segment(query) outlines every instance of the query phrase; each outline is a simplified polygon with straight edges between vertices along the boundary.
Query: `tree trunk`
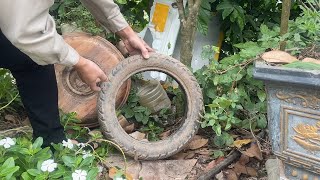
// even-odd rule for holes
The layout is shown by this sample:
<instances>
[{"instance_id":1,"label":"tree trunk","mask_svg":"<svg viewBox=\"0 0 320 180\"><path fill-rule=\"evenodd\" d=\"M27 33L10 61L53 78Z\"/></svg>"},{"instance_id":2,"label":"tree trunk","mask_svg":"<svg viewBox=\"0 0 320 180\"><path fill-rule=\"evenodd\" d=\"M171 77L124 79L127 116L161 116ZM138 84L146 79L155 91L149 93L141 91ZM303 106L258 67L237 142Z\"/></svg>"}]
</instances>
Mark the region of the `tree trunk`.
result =
<instances>
[{"instance_id":1,"label":"tree trunk","mask_svg":"<svg viewBox=\"0 0 320 180\"><path fill-rule=\"evenodd\" d=\"M180 61L184 64L191 67L191 63L193 55L193 46L195 38L196 28L200 6L202 0L188 0L188 6L189 10L187 16L185 10L183 6L183 1L181 0L177 0L177 5L178 7L181 25L181 45L182 43L180 54Z\"/></svg>"},{"instance_id":2,"label":"tree trunk","mask_svg":"<svg viewBox=\"0 0 320 180\"><path fill-rule=\"evenodd\" d=\"M288 30L288 25L290 14L291 4L291 0L283 0L282 5L281 23L280 31L280 35L282 36L286 34ZM285 41L281 41L280 44L280 50L284 51L286 47L286 43Z\"/></svg>"}]
</instances>

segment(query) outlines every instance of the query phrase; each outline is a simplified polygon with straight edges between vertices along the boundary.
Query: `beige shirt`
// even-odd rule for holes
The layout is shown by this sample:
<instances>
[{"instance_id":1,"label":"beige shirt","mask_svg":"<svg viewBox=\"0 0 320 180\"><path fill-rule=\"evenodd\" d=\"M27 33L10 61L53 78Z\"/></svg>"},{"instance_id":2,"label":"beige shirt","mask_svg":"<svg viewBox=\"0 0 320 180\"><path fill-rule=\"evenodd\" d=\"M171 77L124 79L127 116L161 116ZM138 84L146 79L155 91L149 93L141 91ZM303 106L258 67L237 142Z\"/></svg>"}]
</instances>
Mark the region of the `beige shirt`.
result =
<instances>
[{"instance_id":1,"label":"beige shirt","mask_svg":"<svg viewBox=\"0 0 320 180\"><path fill-rule=\"evenodd\" d=\"M79 54L63 40L63 38L57 33L54 20L49 14L49 9L53 4L55 0L0 0L0 28L2 32L12 44L26 54L39 65L56 64L62 64L67 66L71 66L77 63L79 59ZM82 2L99 22L108 29L113 32L116 32L121 30L128 26L128 25L121 13L120 14L119 7L111 0L81 0Z\"/></svg>"}]
</instances>

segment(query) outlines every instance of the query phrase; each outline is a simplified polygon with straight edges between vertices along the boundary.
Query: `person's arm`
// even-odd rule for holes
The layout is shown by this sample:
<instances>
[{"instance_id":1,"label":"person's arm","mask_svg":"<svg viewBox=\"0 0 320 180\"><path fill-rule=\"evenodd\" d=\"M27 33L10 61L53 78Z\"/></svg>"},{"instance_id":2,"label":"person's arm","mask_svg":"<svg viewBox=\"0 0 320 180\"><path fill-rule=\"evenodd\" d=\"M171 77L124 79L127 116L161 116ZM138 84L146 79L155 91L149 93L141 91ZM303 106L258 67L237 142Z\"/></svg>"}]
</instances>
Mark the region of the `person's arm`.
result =
<instances>
[{"instance_id":1,"label":"person's arm","mask_svg":"<svg viewBox=\"0 0 320 180\"><path fill-rule=\"evenodd\" d=\"M90 86L91 90L98 91L100 90L96 83L102 81L106 81L107 77L105 74L96 64L89 60L80 56L74 49L65 42L61 36L57 33L54 20L49 14L49 9L53 2L52 0L0 0L0 28L2 32L12 44L26 54L35 62L40 65L55 64L60 64L74 67L83 81Z\"/></svg>"},{"instance_id":2,"label":"person's arm","mask_svg":"<svg viewBox=\"0 0 320 180\"><path fill-rule=\"evenodd\" d=\"M0 29L10 42L28 56L39 65L56 64L56 63L71 66L76 64L80 58L78 53L64 41L62 37L57 33L54 20L49 14L49 9L53 2L52 0L0 0Z\"/></svg>"},{"instance_id":3,"label":"person's arm","mask_svg":"<svg viewBox=\"0 0 320 180\"><path fill-rule=\"evenodd\" d=\"M154 50L148 46L144 41L137 36L137 35L128 24L121 13L119 7L115 4L113 0L81 0L82 4L86 6L86 7L91 13L99 23L114 33L118 34L123 41L126 48L131 55L136 54L141 54L145 58L149 58L149 53Z\"/></svg>"}]
</instances>

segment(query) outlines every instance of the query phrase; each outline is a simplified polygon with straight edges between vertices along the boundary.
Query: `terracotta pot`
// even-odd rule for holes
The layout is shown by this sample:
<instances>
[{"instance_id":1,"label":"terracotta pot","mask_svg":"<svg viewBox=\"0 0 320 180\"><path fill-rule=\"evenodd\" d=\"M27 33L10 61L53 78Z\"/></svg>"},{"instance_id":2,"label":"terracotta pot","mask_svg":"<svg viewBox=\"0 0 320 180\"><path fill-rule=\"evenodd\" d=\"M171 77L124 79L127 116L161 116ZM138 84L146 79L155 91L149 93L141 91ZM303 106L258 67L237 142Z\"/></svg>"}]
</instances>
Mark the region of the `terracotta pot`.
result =
<instances>
[{"instance_id":1,"label":"terracotta pot","mask_svg":"<svg viewBox=\"0 0 320 180\"><path fill-rule=\"evenodd\" d=\"M93 92L87 85L83 83L74 69L72 68L59 65L55 65L55 68L58 86L59 100L59 107L64 113L73 112L77 112L77 118L80 119L79 126L95 127L98 126L96 105L97 101L97 93ZM77 51L82 56L94 62L108 75L115 66L124 58L120 52L108 41L98 36L93 36L83 33L71 33L64 36L65 41ZM129 94L131 81L127 80L121 87L116 98L116 108L120 108L126 101Z\"/></svg>"}]
</instances>

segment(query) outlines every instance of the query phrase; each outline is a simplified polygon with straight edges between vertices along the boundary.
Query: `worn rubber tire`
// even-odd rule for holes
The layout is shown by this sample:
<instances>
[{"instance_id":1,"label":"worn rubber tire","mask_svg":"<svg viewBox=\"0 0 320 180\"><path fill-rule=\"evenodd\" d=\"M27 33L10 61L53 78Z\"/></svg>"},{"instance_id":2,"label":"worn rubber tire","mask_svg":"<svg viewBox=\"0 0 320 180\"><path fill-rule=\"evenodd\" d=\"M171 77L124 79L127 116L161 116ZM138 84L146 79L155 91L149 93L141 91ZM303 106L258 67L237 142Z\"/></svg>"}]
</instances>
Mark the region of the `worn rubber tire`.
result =
<instances>
[{"instance_id":1,"label":"worn rubber tire","mask_svg":"<svg viewBox=\"0 0 320 180\"><path fill-rule=\"evenodd\" d=\"M139 55L132 56L120 62L109 75L109 81L102 83L102 90L99 95L98 104L98 117L102 132L107 139L109 139L119 145L126 154L135 158L135 159L148 160L164 159L177 153L186 145L196 133L199 127L199 122L203 108L203 101L201 89L195 78L189 69L180 62L174 58L156 53L151 53L149 59L145 60ZM180 85L181 89L185 92L187 105L186 112L186 118L178 130L166 139L155 142L146 142L137 140L128 135L119 124L116 116L115 105L115 98L118 90L124 81L136 73L153 70L163 72L174 78Z\"/></svg>"}]
</instances>

